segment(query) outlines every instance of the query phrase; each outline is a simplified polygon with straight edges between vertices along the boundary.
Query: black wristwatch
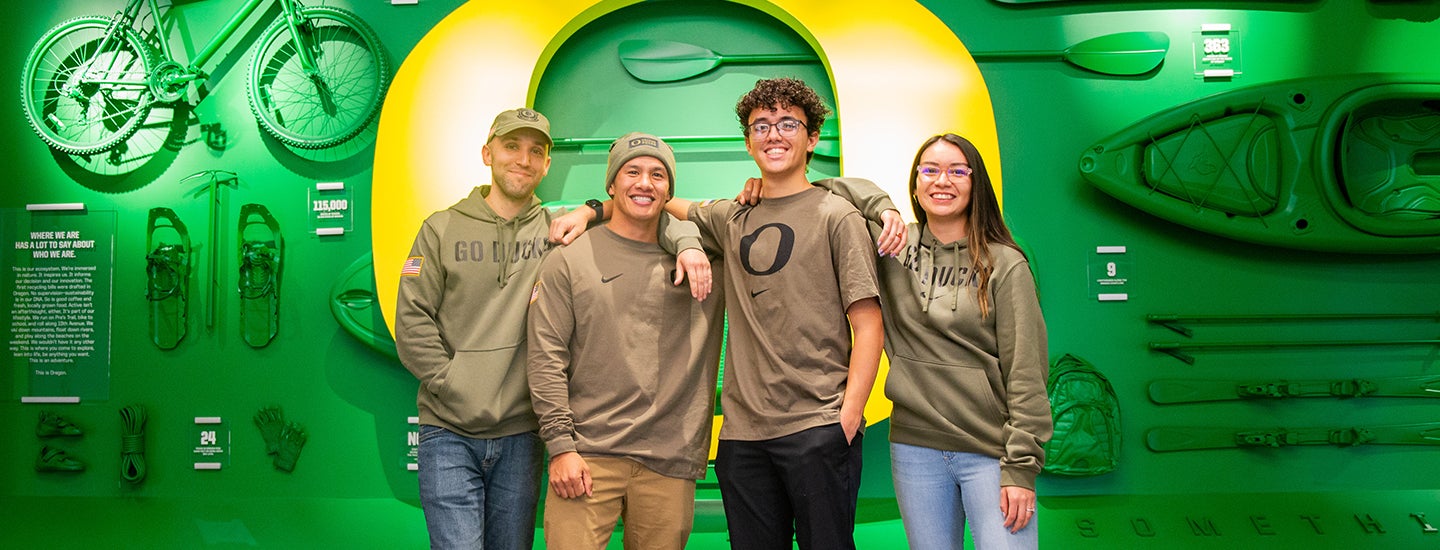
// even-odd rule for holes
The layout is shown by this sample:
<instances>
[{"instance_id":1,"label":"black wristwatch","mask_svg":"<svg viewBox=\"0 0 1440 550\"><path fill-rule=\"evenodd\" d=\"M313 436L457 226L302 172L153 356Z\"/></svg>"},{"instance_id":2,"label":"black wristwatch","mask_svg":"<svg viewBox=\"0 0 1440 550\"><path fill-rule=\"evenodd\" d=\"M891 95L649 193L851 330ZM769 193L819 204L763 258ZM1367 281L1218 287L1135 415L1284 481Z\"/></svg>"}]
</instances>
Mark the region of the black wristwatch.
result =
<instances>
[{"instance_id":1,"label":"black wristwatch","mask_svg":"<svg viewBox=\"0 0 1440 550\"><path fill-rule=\"evenodd\" d=\"M585 201L585 205L593 209L595 213L595 217L591 222L592 225L604 222L604 213L603 204L600 200L593 199Z\"/></svg>"}]
</instances>

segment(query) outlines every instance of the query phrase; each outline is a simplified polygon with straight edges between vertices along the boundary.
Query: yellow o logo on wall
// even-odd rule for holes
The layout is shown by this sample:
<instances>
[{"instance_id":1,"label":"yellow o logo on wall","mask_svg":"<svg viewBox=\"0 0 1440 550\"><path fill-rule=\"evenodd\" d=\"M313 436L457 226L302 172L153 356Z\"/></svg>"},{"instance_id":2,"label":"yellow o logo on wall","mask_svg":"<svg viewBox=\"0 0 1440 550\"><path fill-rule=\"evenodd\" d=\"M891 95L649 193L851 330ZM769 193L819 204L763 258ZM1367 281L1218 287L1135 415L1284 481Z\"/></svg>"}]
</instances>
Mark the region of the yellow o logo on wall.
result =
<instances>
[{"instance_id":1,"label":"yellow o logo on wall","mask_svg":"<svg viewBox=\"0 0 1440 550\"><path fill-rule=\"evenodd\" d=\"M393 327L400 267L424 218L466 196L474 186L490 183L489 170L478 157L490 122L500 110L534 105L536 88L552 56L570 36L598 18L640 0L552 0L542 12L521 3L474 0L463 5L435 26L413 49L393 79L380 117L372 193L372 240L377 296L388 326ZM836 98L836 115L841 122L841 175L869 178L885 187L908 219L908 167L921 141L935 133L954 132L968 137L990 161L992 179L1000 192L1000 158L992 105L981 75L969 53L944 23L915 1L879 2L860 0L738 0L781 21L810 43L828 68ZM889 417L891 406L881 390L888 367L884 363L865 414L870 424Z\"/></svg>"}]
</instances>

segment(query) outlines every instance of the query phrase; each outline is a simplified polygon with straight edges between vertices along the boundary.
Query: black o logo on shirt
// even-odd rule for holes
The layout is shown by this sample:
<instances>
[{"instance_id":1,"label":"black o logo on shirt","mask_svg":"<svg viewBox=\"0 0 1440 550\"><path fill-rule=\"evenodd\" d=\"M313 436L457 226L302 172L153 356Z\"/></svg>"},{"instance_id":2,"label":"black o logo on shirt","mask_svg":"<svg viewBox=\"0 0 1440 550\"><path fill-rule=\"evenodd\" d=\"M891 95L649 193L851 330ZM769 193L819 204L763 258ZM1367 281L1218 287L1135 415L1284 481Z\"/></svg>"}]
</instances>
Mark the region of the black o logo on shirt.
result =
<instances>
[{"instance_id":1,"label":"black o logo on shirt","mask_svg":"<svg viewBox=\"0 0 1440 550\"><path fill-rule=\"evenodd\" d=\"M787 225L779 223L771 223L760 226L748 235L742 238L740 245L740 258L743 268L752 275L761 276L772 274L782 269L788 262L792 254L795 238L793 229ZM779 238L775 250L775 256L769 268L764 271L756 271L751 260L751 247L759 238L761 234L771 227L779 231Z\"/></svg>"}]
</instances>

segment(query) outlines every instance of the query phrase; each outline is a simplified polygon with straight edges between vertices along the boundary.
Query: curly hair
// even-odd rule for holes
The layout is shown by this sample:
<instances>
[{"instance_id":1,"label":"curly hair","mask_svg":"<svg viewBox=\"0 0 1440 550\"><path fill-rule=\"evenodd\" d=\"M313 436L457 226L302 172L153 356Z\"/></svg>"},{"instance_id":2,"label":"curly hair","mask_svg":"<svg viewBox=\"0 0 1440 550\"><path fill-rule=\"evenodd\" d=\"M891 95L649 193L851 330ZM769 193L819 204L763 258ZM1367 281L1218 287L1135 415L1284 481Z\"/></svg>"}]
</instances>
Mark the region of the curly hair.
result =
<instances>
[{"instance_id":1,"label":"curly hair","mask_svg":"<svg viewBox=\"0 0 1440 550\"><path fill-rule=\"evenodd\" d=\"M811 135L818 133L826 118L831 112L817 92L800 79L784 77L780 78L759 80L751 91L744 95L736 104L736 113L745 136L749 138L749 117L756 109L787 108L793 106L799 108L805 114L807 131ZM813 156L813 151L807 158Z\"/></svg>"}]
</instances>

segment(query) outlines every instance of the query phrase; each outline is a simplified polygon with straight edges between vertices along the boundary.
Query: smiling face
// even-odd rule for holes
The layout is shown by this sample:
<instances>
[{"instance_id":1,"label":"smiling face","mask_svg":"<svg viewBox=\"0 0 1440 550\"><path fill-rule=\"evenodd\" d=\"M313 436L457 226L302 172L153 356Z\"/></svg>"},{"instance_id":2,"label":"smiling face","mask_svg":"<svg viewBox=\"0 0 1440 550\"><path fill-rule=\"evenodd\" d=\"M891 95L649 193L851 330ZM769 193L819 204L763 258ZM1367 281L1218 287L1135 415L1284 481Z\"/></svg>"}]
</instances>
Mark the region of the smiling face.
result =
<instances>
[{"instance_id":1,"label":"smiling face","mask_svg":"<svg viewBox=\"0 0 1440 550\"><path fill-rule=\"evenodd\" d=\"M754 160L764 176L768 178L791 175L797 172L803 176L809 154L815 147L818 142L818 133L809 128L809 122L803 110L793 105L782 108L778 104L766 109L757 108L751 111L746 124L751 127L756 123L765 123L771 126L765 133L749 131L745 141L747 150ZM784 136L777 125L787 119L800 122L803 126L792 136Z\"/></svg>"},{"instance_id":2,"label":"smiling face","mask_svg":"<svg viewBox=\"0 0 1440 550\"><path fill-rule=\"evenodd\" d=\"M517 202L528 200L533 195L536 188L548 171L550 165L549 142L541 132L528 128L523 128L492 138L481 150L483 163L492 169L492 192L498 191L511 200Z\"/></svg>"},{"instance_id":3,"label":"smiling face","mask_svg":"<svg viewBox=\"0 0 1440 550\"><path fill-rule=\"evenodd\" d=\"M956 168L970 168L967 158L960 148L946 140L938 140L922 151L917 168L933 168L939 172L933 179L917 174L913 192L921 208L925 211L930 224L959 222L963 228L968 219L971 196L972 180L969 175L957 177L949 173Z\"/></svg>"},{"instance_id":4,"label":"smiling face","mask_svg":"<svg viewBox=\"0 0 1440 550\"><path fill-rule=\"evenodd\" d=\"M614 216L626 218L631 221L645 223L657 220L664 208L665 203L670 199L671 177L664 163L655 157L647 156L638 156L623 164L612 181L607 187L607 191L613 198Z\"/></svg>"}]
</instances>

